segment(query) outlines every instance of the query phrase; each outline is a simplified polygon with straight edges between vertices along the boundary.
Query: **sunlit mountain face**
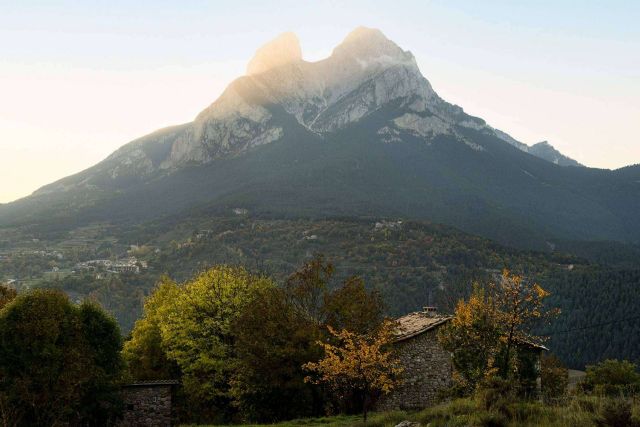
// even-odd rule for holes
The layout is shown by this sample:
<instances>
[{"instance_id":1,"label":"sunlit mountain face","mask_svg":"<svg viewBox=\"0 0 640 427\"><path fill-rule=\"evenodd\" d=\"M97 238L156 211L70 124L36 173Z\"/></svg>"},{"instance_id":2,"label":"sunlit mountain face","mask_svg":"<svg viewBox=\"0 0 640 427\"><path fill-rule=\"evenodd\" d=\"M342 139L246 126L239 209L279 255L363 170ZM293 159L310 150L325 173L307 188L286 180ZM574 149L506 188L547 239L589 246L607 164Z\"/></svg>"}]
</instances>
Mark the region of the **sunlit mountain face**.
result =
<instances>
[{"instance_id":1,"label":"sunlit mountain face","mask_svg":"<svg viewBox=\"0 0 640 427\"><path fill-rule=\"evenodd\" d=\"M260 48L248 64L247 73L230 84L220 97L189 123L163 129L127 144L99 164L42 188L32 196L0 208L0 225L57 223L62 230L94 222L140 222L197 208L217 212L240 207L261 215L319 217L344 216L394 216L442 222L513 245L546 248L551 238L572 239L640 241L640 226L632 214L640 209L640 184L632 172L597 170L583 167L545 143L528 146L440 98L420 71L412 54L386 38L379 30L360 27L350 33L328 58L315 62L304 61L297 36L287 32Z\"/></svg>"}]
</instances>

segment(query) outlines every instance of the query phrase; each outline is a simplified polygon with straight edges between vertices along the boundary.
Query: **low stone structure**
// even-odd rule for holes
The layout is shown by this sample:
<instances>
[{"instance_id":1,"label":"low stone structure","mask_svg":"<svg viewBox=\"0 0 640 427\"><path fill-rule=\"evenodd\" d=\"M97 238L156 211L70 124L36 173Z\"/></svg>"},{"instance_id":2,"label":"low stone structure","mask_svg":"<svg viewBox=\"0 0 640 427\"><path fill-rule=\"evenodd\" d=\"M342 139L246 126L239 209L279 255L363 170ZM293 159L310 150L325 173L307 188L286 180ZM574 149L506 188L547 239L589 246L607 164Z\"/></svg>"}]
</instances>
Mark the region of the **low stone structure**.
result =
<instances>
[{"instance_id":1,"label":"low stone structure","mask_svg":"<svg viewBox=\"0 0 640 427\"><path fill-rule=\"evenodd\" d=\"M397 319L398 326L396 332L394 345L404 371L402 384L390 393L381 397L376 406L378 410L417 410L432 406L438 402L439 392L451 386L453 382L453 370L452 355L441 346L438 340L437 333L438 328L450 321L454 317L438 315L434 307L425 307L423 311L411 313ZM539 370L539 361L542 352L549 350L541 345L530 343L519 343L518 349L523 371L530 371L532 392L535 389Z\"/></svg>"},{"instance_id":2,"label":"low stone structure","mask_svg":"<svg viewBox=\"0 0 640 427\"><path fill-rule=\"evenodd\" d=\"M124 404L124 411L122 420L117 425L121 427L170 427L172 424L172 389L179 382L172 380L160 380L158 381L151 381L134 383L123 386L122 393Z\"/></svg>"},{"instance_id":3,"label":"low stone structure","mask_svg":"<svg viewBox=\"0 0 640 427\"><path fill-rule=\"evenodd\" d=\"M404 371L402 384L389 394L382 396L377 405L378 410L391 410L395 409L410 410L417 410L436 404L439 390L452 386L452 365L451 354L443 349L437 340L437 328L450 320L451 316L439 316L432 310L425 309L424 312L411 313L396 320L399 324L395 341L396 350Z\"/></svg>"}]
</instances>

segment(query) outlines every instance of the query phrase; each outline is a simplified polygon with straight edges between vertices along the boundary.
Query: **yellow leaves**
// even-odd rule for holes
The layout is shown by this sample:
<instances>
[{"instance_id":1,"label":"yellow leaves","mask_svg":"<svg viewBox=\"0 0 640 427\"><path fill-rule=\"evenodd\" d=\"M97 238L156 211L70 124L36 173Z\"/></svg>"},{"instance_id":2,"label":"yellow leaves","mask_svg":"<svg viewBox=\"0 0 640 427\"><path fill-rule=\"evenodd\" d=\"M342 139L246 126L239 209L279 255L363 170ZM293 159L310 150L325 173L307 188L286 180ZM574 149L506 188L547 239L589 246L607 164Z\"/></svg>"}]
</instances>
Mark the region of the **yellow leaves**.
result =
<instances>
[{"instance_id":1,"label":"yellow leaves","mask_svg":"<svg viewBox=\"0 0 640 427\"><path fill-rule=\"evenodd\" d=\"M456 307L454 319L439 331L439 339L444 348L453 353L454 365L467 386L471 388L485 375L493 375L497 367L503 374L509 370L518 368L511 361L515 346L524 343L534 344L543 340L530 332L534 323L555 316L559 311L545 309L543 302L550 294L538 284L529 282L520 276L504 270L498 280L481 287L476 284L469 299L459 301Z\"/></svg>"},{"instance_id":2,"label":"yellow leaves","mask_svg":"<svg viewBox=\"0 0 640 427\"><path fill-rule=\"evenodd\" d=\"M544 289L539 285L538 284L534 284L533 287L534 291L538 297L538 298L542 299L547 297L550 296L550 293Z\"/></svg>"},{"instance_id":3,"label":"yellow leaves","mask_svg":"<svg viewBox=\"0 0 640 427\"><path fill-rule=\"evenodd\" d=\"M402 371L398 361L390 350L384 348L391 343L394 324L390 322L385 322L378 331L368 336L354 333L347 330L337 331L328 326L330 334L336 339L337 344L318 342L324 348L325 356L318 362L305 363L302 368L316 375L306 377L304 381L315 383L326 383L335 388L345 388L361 390L368 393L377 390L384 393L390 392L398 384L398 377Z\"/></svg>"}]
</instances>

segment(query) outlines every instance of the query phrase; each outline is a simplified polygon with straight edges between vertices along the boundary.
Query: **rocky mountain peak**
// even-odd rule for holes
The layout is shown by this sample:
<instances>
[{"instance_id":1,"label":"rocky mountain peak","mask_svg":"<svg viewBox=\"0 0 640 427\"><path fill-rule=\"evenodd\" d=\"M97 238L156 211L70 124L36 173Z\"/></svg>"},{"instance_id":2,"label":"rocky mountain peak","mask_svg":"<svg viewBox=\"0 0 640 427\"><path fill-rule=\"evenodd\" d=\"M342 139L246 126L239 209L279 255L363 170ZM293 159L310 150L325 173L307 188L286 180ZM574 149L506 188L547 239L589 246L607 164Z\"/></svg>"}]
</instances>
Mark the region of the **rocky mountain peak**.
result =
<instances>
[{"instance_id":1,"label":"rocky mountain peak","mask_svg":"<svg viewBox=\"0 0 640 427\"><path fill-rule=\"evenodd\" d=\"M362 61L368 61L377 59L381 59L401 61L414 58L409 52L403 51L400 47L386 37L380 30L361 26L349 33L342 43L333 50L332 57L350 57Z\"/></svg>"},{"instance_id":2,"label":"rocky mountain peak","mask_svg":"<svg viewBox=\"0 0 640 427\"><path fill-rule=\"evenodd\" d=\"M128 175L149 175L155 171L173 171L189 165L208 163L225 156L238 156L255 147L278 141L291 132L291 124L281 113L286 113L314 135L326 137L388 107L394 106L385 112L386 120L376 131L382 140L389 143L400 140L400 133L423 139L428 144L437 137L445 136L465 144L475 151L484 151L485 147L468 139L458 130L467 128L494 135L524 151L560 165L574 164L546 143L530 147L489 126L481 119L470 116L462 109L441 99L421 73L413 55L390 40L379 30L360 26L350 33L328 58L314 62L304 62L298 37L290 32L282 34L258 49L247 68L247 74L233 81L217 100L199 114L194 121L167 137L161 137L162 153L152 159L140 150L140 144L132 144L114 154L110 160L118 164L109 171L114 178Z\"/></svg>"},{"instance_id":3,"label":"rocky mountain peak","mask_svg":"<svg viewBox=\"0 0 640 427\"><path fill-rule=\"evenodd\" d=\"M293 32L286 32L281 34L277 37L259 48L256 53L247 66L247 74L252 75L259 74L284 65L297 62L302 61L302 53L298 37Z\"/></svg>"},{"instance_id":4,"label":"rocky mountain peak","mask_svg":"<svg viewBox=\"0 0 640 427\"><path fill-rule=\"evenodd\" d=\"M529 153L560 166L572 166L579 167L584 166L575 160L564 155L560 152L547 141L546 140L535 144L530 147L528 151Z\"/></svg>"}]
</instances>

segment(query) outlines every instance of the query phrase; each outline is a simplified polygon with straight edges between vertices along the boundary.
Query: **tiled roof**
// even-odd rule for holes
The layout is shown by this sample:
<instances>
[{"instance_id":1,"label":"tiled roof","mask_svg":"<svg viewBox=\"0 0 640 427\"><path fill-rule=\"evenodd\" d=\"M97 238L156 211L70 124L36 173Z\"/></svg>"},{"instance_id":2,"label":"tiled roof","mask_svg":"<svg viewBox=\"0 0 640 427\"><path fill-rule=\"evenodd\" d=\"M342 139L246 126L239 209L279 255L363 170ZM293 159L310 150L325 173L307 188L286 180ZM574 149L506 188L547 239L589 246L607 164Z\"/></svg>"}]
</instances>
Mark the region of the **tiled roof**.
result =
<instances>
[{"instance_id":1,"label":"tiled roof","mask_svg":"<svg viewBox=\"0 0 640 427\"><path fill-rule=\"evenodd\" d=\"M395 333L395 342L406 340L438 327L453 319L453 316L437 315L430 314L423 312L413 312L396 319L398 326ZM519 345L541 350L548 351L548 348L543 345L527 341L523 341L519 343Z\"/></svg>"},{"instance_id":2,"label":"tiled roof","mask_svg":"<svg viewBox=\"0 0 640 427\"><path fill-rule=\"evenodd\" d=\"M396 331L396 341L400 341L408 339L437 327L447 322L452 319L452 316L445 316L428 314L423 312L413 312L397 319L398 327Z\"/></svg>"}]
</instances>

